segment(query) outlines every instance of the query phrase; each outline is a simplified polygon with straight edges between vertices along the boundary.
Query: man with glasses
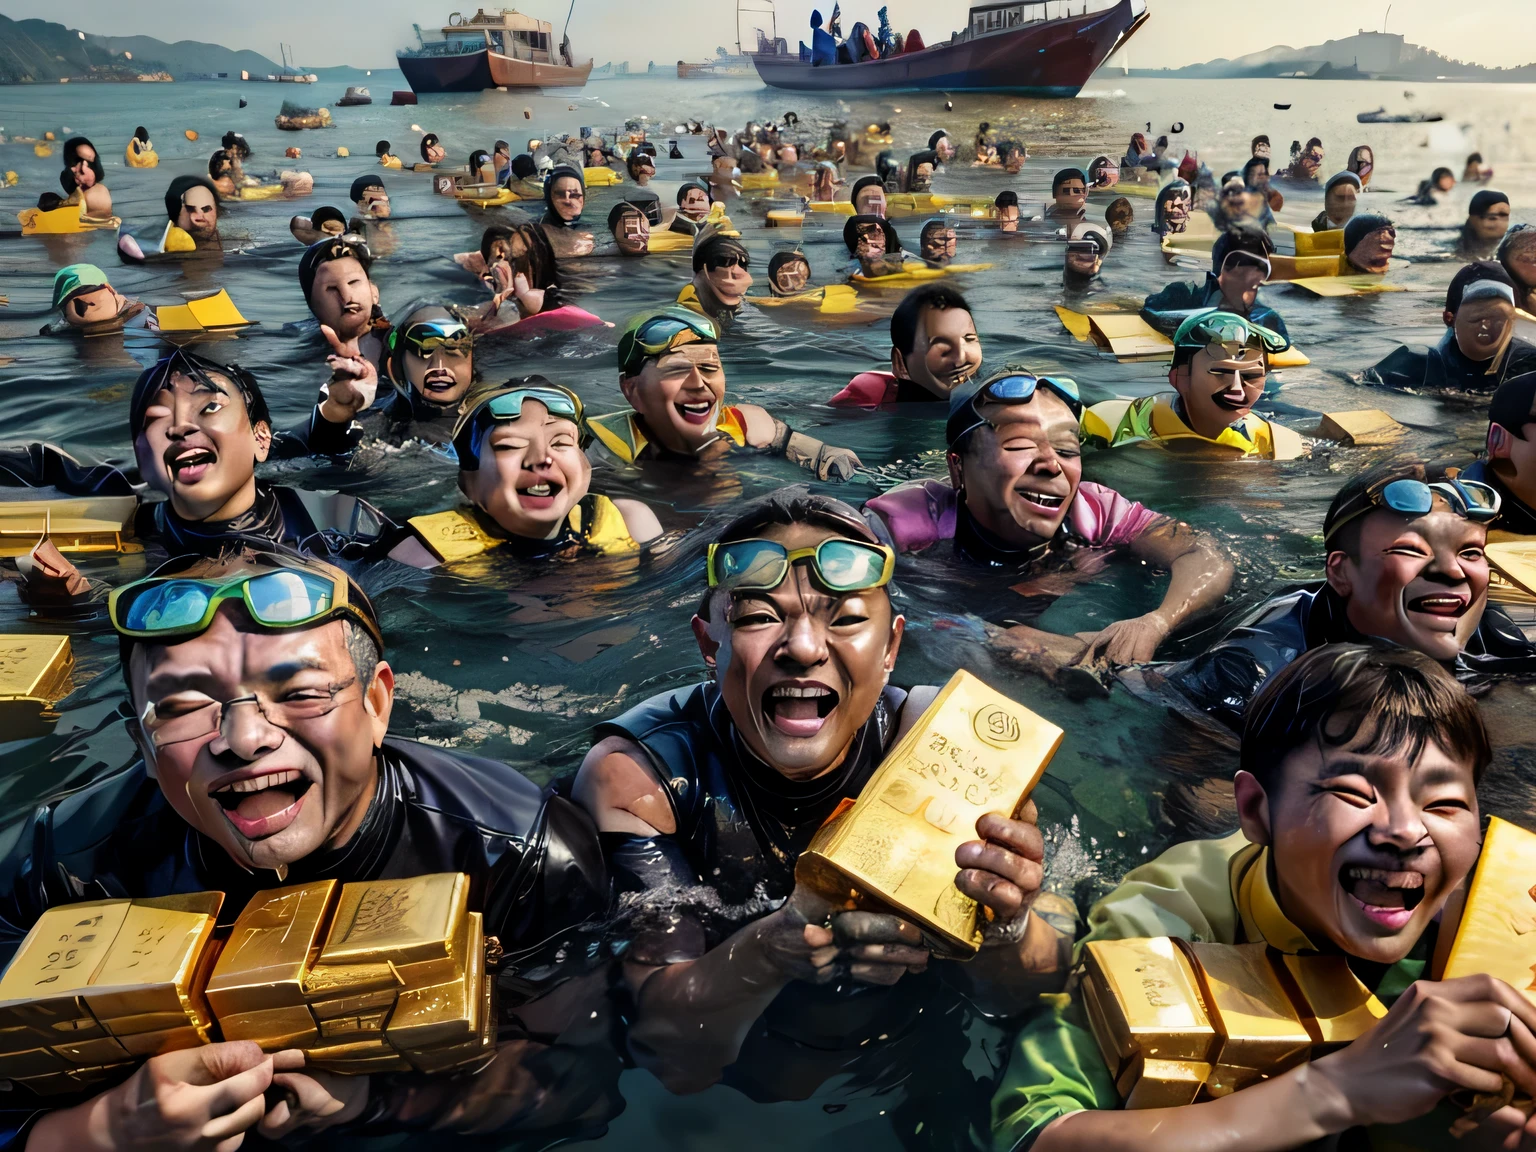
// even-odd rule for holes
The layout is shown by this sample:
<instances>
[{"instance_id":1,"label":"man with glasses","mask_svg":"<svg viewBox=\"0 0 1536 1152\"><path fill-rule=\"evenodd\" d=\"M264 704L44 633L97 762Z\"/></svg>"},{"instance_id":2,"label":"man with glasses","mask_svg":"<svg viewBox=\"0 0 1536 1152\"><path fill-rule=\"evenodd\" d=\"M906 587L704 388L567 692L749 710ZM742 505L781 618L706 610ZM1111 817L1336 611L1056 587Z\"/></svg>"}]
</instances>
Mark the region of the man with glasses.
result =
<instances>
[{"instance_id":1,"label":"man with glasses","mask_svg":"<svg viewBox=\"0 0 1536 1152\"><path fill-rule=\"evenodd\" d=\"M1496 190L1484 189L1474 194L1470 201L1467 219L1460 234L1456 249L1457 258L1465 260L1485 260L1493 257L1509 228L1511 217L1511 206L1507 195Z\"/></svg>"},{"instance_id":2,"label":"man with glasses","mask_svg":"<svg viewBox=\"0 0 1536 1152\"><path fill-rule=\"evenodd\" d=\"M510 767L388 735L395 687L375 611L362 591L338 568L285 555L238 551L217 559L179 560L113 593L109 606L128 689L129 730L142 760L71 797L85 807L47 805L37 814L11 896L0 905L0 934L15 945L46 908L104 895L143 898L209 891L225 893L219 923L229 925L258 891L327 879L344 883L460 871L470 875L472 906L511 961L500 969L499 1012L508 1020L539 992L577 973L570 963L541 975L527 971L570 944L574 927L607 907L607 879L595 828L576 806L544 791ZM204 1045L153 1057L115 1089L9 1120L31 1123L31 1148L213 1146L213 1142L409 1116L416 1124L435 1117L456 1130L489 1130L522 1107L532 1124L559 1084L524 1084L546 1045L514 1041L473 1077L444 1082L421 1076L347 1076L313 1070L295 1048L267 1054L247 1041ZM119 814L100 830L76 827L93 809ZM593 1005L584 1001L574 1019L586 1020Z\"/></svg>"},{"instance_id":3,"label":"man with glasses","mask_svg":"<svg viewBox=\"0 0 1536 1152\"><path fill-rule=\"evenodd\" d=\"M1281 316L1259 298L1259 288L1269 280L1274 246L1267 233L1255 224L1231 226L1218 236L1212 246L1211 268L1202 282L1176 282L1147 297L1140 314L1153 327L1172 337L1191 312L1212 309L1234 314L1277 332L1289 344L1288 332Z\"/></svg>"},{"instance_id":4,"label":"man with glasses","mask_svg":"<svg viewBox=\"0 0 1536 1152\"><path fill-rule=\"evenodd\" d=\"M1087 175L1082 169L1073 167L1060 170L1053 177L1051 190L1053 201L1044 208L1044 219L1065 223L1069 225L1083 219L1086 211L1086 198L1088 183Z\"/></svg>"},{"instance_id":5,"label":"man with glasses","mask_svg":"<svg viewBox=\"0 0 1536 1152\"><path fill-rule=\"evenodd\" d=\"M1536 648L1501 609L1487 603L1490 565L1484 551L1489 525L1501 511L1500 493L1486 483L1429 471L1418 463L1399 463L1367 470L1344 485L1332 501L1323 525L1326 579L1283 592L1250 611L1223 639L1197 658L1156 671L1156 676L1201 711L1239 732L1244 711L1265 680L1306 650L1325 644L1381 639L1424 653L1448 667L1464 682L1485 683L1490 676L1536 676Z\"/></svg>"},{"instance_id":6,"label":"man with glasses","mask_svg":"<svg viewBox=\"0 0 1536 1152\"><path fill-rule=\"evenodd\" d=\"M753 282L750 270L750 254L739 239L722 234L716 225L708 224L699 230L694 241L692 253L693 280L679 292L676 303L710 318L718 324L726 324L736 316Z\"/></svg>"},{"instance_id":7,"label":"man with glasses","mask_svg":"<svg viewBox=\"0 0 1536 1152\"><path fill-rule=\"evenodd\" d=\"M865 516L880 538L902 553L929 552L998 571L1013 579L1021 575L1042 578L1013 588L1041 600L1035 615L1079 578L1099 572L1110 554L1124 548L1146 563L1171 571L1169 586L1158 609L1143 616L1113 623L1088 640L1051 634L1021 623L991 632L993 646L1053 680L1064 676L1068 688L1102 690L1083 679L1103 665L1148 661L1162 641L1189 618L1220 603L1231 580L1232 566L1211 539L1102 485L1083 481L1077 424L1082 408L1075 382L1010 367L980 383L958 390L951 398L946 433L950 481L927 480L899 487L866 503Z\"/></svg>"},{"instance_id":8,"label":"man with glasses","mask_svg":"<svg viewBox=\"0 0 1536 1152\"><path fill-rule=\"evenodd\" d=\"M1475 261L1459 269L1448 287L1443 314L1446 329L1438 344L1423 350L1403 345L1361 374L1363 383L1419 392L1462 394L1489 394L1504 381L1536 369L1536 347L1514 335L1517 315L1514 284L1501 264L1494 261Z\"/></svg>"},{"instance_id":9,"label":"man with glasses","mask_svg":"<svg viewBox=\"0 0 1536 1152\"><path fill-rule=\"evenodd\" d=\"M784 458L813 472L820 479L849 480L862 465L856 454L796 431L758 405L725 403L726 379L718 348L718 330L711 318L678 305L638 315L627 322L618 342L619 386L631 409L587 420L596 441L594 451L620 466L647 467L668 460L689 464L713 458L733 447L747 447Z\"/></svg>"},{"instance_id":10,"label":"man with glasses","mask_svg":"<svg viewBox=\"0 0 1536 1152\"><path fill-rule=\"evenodd\" d=\"M1252 413L1252 408L1267 387L1268 357L1289 347L1285 336L1233 313L1213 309L1189 315L1174 332L1174 355L1168 378L1175 392L1100 402L1085 410L1082 423L1083 442L1104 448L1146 441L1177 450L1201 449L1209 446L1266 459L1293 459L1306 453L1306 445L1298 434Z\"/></svg>"},{"instance_id":11,"label":"man with glasses","mask_svg":"<svg viewBox=\"0 0 1536 1152\"><path fill-rule=\"evenodd\" d=\"M618 886L648 895L667 912L639 918L623 976L636 1000L630 1050L670 1088L694 1092L723 1078L759 1100L805 1098L823 1077L852 1071L856 1059L904 1041L900 1034L919 1023L903 995L939 994L917 928L891 915L839 911L794 879L795 862L816 828L844 801L856 797L888 751L937 694L932 686L903 690L890 684L905 625L887 590L895 559L853 507L788 487L755 502L717 536L707 559L708 589L691 624L709 679L653 697L601 726L572 791L602 831ZM1014 819L993 812L977 821L976 838L956 850L956 886L992 911L980 955L953 975L1007 998L1022 997L1032 970L1053 971L1059 951L1056 931L1028 911L1038 893L1042 847L1032 801ZM786 1053L799 1041L814 1049L793 1060ZM886 993L859 986L900 984Z\"/></svg>"}]
</instances>

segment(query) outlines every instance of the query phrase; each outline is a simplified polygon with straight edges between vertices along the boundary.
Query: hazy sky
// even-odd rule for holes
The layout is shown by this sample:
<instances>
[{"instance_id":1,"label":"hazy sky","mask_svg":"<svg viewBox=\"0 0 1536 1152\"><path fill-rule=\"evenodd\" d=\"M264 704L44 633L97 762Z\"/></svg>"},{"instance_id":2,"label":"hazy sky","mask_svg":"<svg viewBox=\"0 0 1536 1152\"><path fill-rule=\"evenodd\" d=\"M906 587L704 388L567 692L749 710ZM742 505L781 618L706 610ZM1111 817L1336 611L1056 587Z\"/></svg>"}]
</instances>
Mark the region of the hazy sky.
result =
<instances>
[{"instance_id":1,"label":"hazy sky","mask_svg":"<svg viewBox=\"0 0 1536 1152\"><path fill-rule=\"evenodd\" d=\"M258 50L275 59L279 40L295 46L300 63L312 67L345 64L369 67L391 64L395 49L412 40L411 22L441 26L456 0L385 0L321 7L308 0L267 0L238 5L211 0L72 0L65 18L71 27L112 35L145 34L168 40L193 39ZM1354 33L1362 27L1380 29L1388 5L1371 0L1247 0L1147 0L1153 15L1129 47L1134 67L1176 66L1288 44L1299 47ZM716 45L734 45L734 0L577 0L570 35L579 58L671 61L708 55ZM1394 0L1386 29L1452 57L1500 67L1536 62L1536 0L1484 0L1461 4L1438 0ZM970 0L888 0L892 22L902 30L916 25L932 43L963 25ZM779 30L792 46L807 34L811 0L778 0ZM61 19L58 0L0 0L0 10L14 18ZM522 0L525 10L562 28L569 0ZM847 0L843 27L863 18L873 25L880 0ZM763 18L743 16L744 38ZM457 0L457 7L473 8L473 0Z\"/></svg>"}]
</instances>

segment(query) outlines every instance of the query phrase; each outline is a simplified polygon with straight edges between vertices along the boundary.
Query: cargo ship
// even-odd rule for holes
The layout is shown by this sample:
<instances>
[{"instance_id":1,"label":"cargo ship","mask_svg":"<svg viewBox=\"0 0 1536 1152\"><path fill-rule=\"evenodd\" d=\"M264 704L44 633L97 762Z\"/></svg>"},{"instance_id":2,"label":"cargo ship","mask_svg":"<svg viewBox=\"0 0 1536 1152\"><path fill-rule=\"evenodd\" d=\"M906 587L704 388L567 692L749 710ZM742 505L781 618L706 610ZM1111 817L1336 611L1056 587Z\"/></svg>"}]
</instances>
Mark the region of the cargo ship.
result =
<instances>
[{"instance_id":1,"label":"cargo ship","mask_svg":"<svg viewBox=\"0 0 1536 1152\"><path fill-rule=\"evenodd\" d=\"M850 63L813 63L811 49L802 44L798 53L790 52L784 42L759 35L759 50L751 55L758 74L768 86L799 91L894 90L996 91L1043 97L1074 97L1100 65L1141 27L1149 17L1145 0L1019 0L971 7L966 29L941 43L924 47L920 37L908 36L904 51L881 58L869 58Z\"/></svg>"},{"instance_id":2,"label":"cargo ship","mask_svg":"<svg viewBox=\"0 0 1536 1152\"><path fill-rule=\"evenodd\" d=\"M482 8L469 18L454 12L438 33L424 33L419 25L414 26L419 46L397 52L397 63L414 93L459 92L506 88L584 87L593 68L591 59L579 66L573 60L568 34L556 48L552 40L552 25L507 8L489 14Z\"/></svg>"}]
</instances>

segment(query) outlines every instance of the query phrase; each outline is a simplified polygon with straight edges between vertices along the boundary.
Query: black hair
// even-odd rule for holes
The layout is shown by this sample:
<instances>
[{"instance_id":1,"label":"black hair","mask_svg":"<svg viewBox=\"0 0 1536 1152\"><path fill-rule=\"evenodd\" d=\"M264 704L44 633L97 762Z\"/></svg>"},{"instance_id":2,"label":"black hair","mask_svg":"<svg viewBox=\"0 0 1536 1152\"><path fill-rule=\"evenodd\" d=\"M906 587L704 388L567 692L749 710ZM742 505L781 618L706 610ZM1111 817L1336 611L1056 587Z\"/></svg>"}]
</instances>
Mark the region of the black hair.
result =
<instances>
[{"instance_id":1,"label":"black hair","mask_svg":"<svg viewBox=\"0 0 1536 1152\"><path fill-rule=\"evenodd\" d=\"M457 306L425 298L416 298L395 314L399 317L385 339L385 370L395 388L406 395L412 391L404 366L407 343L402 337L417 314L427 309L440 309L448 313L451 319L463 322L463 315ZM538 232L542 237L542 231L536 224L523 224L512 227L511 231L520 232L525 229ZM472 360L472 382L479 382L479 359Z\"/></svg>"},{"instance_id":2,"label":"black hair","mask_svg":"<svg viewBox=\"0 0 1536 1152\"><path fill-rule=\"evenodd\" d=\"M692 254L692 269L696 273L704 269L711 260L723 256L733 256L745 267L750 264L750 254L743 244L737 239L717 233L706 237L695 244Z\"/></svg>"},{"instance_id":3,"label":"black hair","mask_svg":"<svg viewBox=\"0 0 1536 1152\"><path fill-rule=\"evenodd\" d=\"M512 157L510 168L509 179L524 180L537 176L537 165L533 157L525 153Z\"/></svg>"},{"instance_id":4,"label":"black hair","mask_svg":"<svg viewBox=\"0 0 1536 1152\"><path fill-rule=\"evenodd\" d=\"M371 175L364 175L356 178L351 185L349 195L350 200L354 203L361 203L367 189L376 187L382 189L386 188L379 177Z\"/></svg>"},{"instance_id":5,"label":"black hair","mask_svg":"<svg viewBox=\"0 0 1536 1152\"><path fill-rule=\"evenodd\" d=\"M168 188L164 198L164 203L169 221L174 224L179 220L185 194L195 187L201 187L207 190L212 197L216 210L220 205L220 198L216 187L204 176L183 175L174 178Z\"/></svg>"},{"instance_id":6,"label":"black hair","mask_svg":"<svg viewBox=\"0 0 1536 1152\"><path fill-rule=\"evenodd\" d=\"M918 327L924 311L930 309L937 311L956 309L971 313L971 308L962 294L954 288L942 283L928 283L915 288L904 297L892 314L891 323L892 346L905 357L914 351Z\"/></svg>"},{"instance_id":7,"label":"black hair","mask_svg":"<svg viewBox=\"0 0 1536 1152\"><path fill-rule=\"evenodd\" d=\"M439 145L440 141L439 137L434 133L426 133L420 142L419 148L421 156L424 162L430 162L428 159L428 151L429 147Z\"/></svg>"},{"instance_id":8,"label":"black hair","mask_svg":"<svg viewBox=\"0 0 1536 1152\"><path fill-rule=\"evenodd\" d=\"M994 207L1000 209L1007 207L1019 207L1019 198L1016 191L1010 189L1006 189L998 193L994 201Z\"/></svg>"},{"instance_id":9,"label":"black hair","mask_svg":"<svg viewBox=\"0 0 1536 1152\"><path fill-rule=\"evenodd\" d=\"M318 231L326 221L333 220L341 223L345 229L346 217L339 209L327 205L314 210L310 216L311 227Z\"/></svg>"},{"instance_id":10,"label":"black hair","mask_svg":"<svg viewBox=\"0 0 1536 1152\"><path fill-rule=\"evenodd\" d=\"M1274 252L1274 244L1266 231L1256 223L1244 222L1227 227L1213 244L1211 266L1212 272L1219 275L1228 255L1234 252L1245 252L1268 260Z\"/></svg>"},{"instance_id":11,"label":"black hair","mask_svg":"<svg viewBox=\"0 0 1536 1152\"><path fill-rule=\"evenodd\" d=\"M1134 221L1134 208L1128 198L1122 196L1117 198L1108 205L1105 211L1105 221L1117 230L1129 227Z\"/></svg>"},{"instance_id":12,"label":"black hair","mask_svg":"<svg viewBox=\"0 0 1536 1152\"><path fill-rule=\"evenodd\" d=\"M618 226L625 215L635 214L645 218L647 215L644 208L626 199L616 202L610 209L607 219L607 228L611 232Z\"/></svg>"},{"instance_id":13,"label":"black hair","mask_svg":"<svg viewBox=\"0 0 1536 1152\"><path fill-rule=\"evenodd\" d=\"M207 167L209 178L215 180L219 178L225 166L231 166L233 162L227 150L221 148L213 152L210 156Z\"/></svg>"},{"instance_id":14,"label":"black hair","mask_svg":"<svg viewBox=\"0 0 1536 1152\"><path fill-rule=\"evenodd\" d=\"M1365 516L1354 517L1341 524L1335 533L1335 523L1358 507L1371 490L1379 491L1396 480L1414 480L1429 483L1445 479L1445 469L1437 467L1429 467L1417 460L1400 459L1386 461L1356 474L1340 488L1331 502L1324 519L1323 532L1326 547L1329 552L1342 551L1352 558L1358 558L1360 531Z\"/></svg>"},{"instance_id":15,"label":"black hair","mask_svg":"<svg viewBox=\"0 0 1536 1152\"><path fill-rule=\"evenodd\" d=\"M242 158L250 156L251 150L243 134L231 130L224 134L221 141L221 147Z\"/></svg>"},{"instance_id":16,"label":"black hair","mask_svg":"<svg viewBox=\"0 0 1536 1152\"><path fill-rule=\"evenodd\" d=\"M90 140L82 136L77 136L66 140L63 147L63 156L64 166L60 175L60 182L66 193L72 193L76 190L77 184L72 169L73 164L77 162L79 149L83 146L92 148L96 155L89 163L98 185L104 184L105 172L100 156L100 152Z\"/></svg>"},{"instance_id":17,"label":"black hair","mask_svg":"<svg viewBox=\"0 0 1536 1152\"><path fill-rule=\"evenodd\" d=\"M642 151L637 148L631 152L626 161L626 168L632 179L637 178L637 169L642 161L648 163L654 172L656 165L653 154Z\"/></svg>"},{"instance_id":18,"label":"black hair","mask_svg":"<svg viewBox=\"0 0 1536 1152\"><path fill-rule=\"evenodd\" d=\"M1309 649L1267 680L1246 712L1239 763L1272 797L1281 782L1281 769L1290 754L1310 741L1345 749L1367 736L1363 754L1404 752L1409 760L1416 760L1431 739L1453 758L1470 765L1475 786L1492 760L1492 749L1475 700L1446 669L1422 653L1379 641L1366 644L1332 644Z\"/></svg>"},{"instance_id":19,"label":"black hair","mask_svg":"<svg viewBox=\"0 0 1536 1152\"><path fill-rule=\"evenodd\" d=\"M1469 216L1477 216L1485 214L1489 209L1499 204L1510 204L1509 198L1505 193L1490 189L1483 189L1475 193L1469 203Z\"/></svg>"},{"instance_id":20,"label":"black hair","mask_svg":"<svg viewBox=\"0 0 1536 1152\"><path fill-rule=\"evenodd\" d=\"M809 269L809 262L804 252L797 248L778 252L772 255L768 261L767 270L769 280L771 285L777 273L784 265L796 261L804 262Z\"/></svg>"},{"instance_id":21,"label":"black hair","mask_svg":"<svg viewBox=\"0 0 1536 1152\"><path fill-rule=\"evenodd\" d=\"M861 228L872 225L879 225L885 234L887 255L902 251L898 235L893 224L887 219L870 215L854 215L846 221L843 230L843 239L850 255L856 252Z\"/></svg>"},{"instance_id":22,"label":"black hair","mask_svg":"<svg viewBox=\"0 0 1536 1152\"><path fill-rule=\"evenodd\" d=\"M884 179L879 175L867 175L859 178L853 185L850 194L850 202L855 205L855 212L858 212L857 201L859 193L868 188L874 188L884 192Z\"/></svg>"},{"instance_id":23,"label":"black hair","mask_svg":"<svg viewBox=\"0 0 1536 1152\"><path fill-rule=\"evenodd\" d=\"M1504 266L1495 260L1481 260L1470 262L1459 269L1448 286L1445 304L1445 310L1455 313L1460 308L1466 289L1474 283L1481 281L1492 281L1509 286L1513 292L1515 286Z\"/></svg>"},{"instance_id":24,"label":"black hair","mask_svg":"<svg viewBox=\"0 0 1536 1152\"><path fill-rule=\"evenodd\" d=\"M707 202L713 199L708 185L698 180L688 180L681 184L676 194L676 205L681 207L687 192L692 189L697 189L703 191Z\"/></svg>"},{"instance_id":25,"label":"black hair","mask_svg":"<svg viewBox=\"0 0 1536 1152\"><path fill-rule=\"evenodd\" d=\"M1270 145L1270 138L1266 135L1261 134L1253 138L1250 145L1251 149L1257 147L1261 144L1266 145Z\"/></svg>"},{"instance_id":26,"label":"black hair","mask_svg":"<svg viewBox=\"0 0 1536 1152\"><path fill-rule=\"evenodd\" d=\"M1505 379L1494 392L1489 406L1489 422L1500 426L1517 438L1524 440L1523 427L1536 419L1532 412L1536 409L1536 371L1531 371Z\"/></svg>"},{"instance_id":27,"label":"black hair","mask_svg":"<svg viewBox=\"0 0 1536 1152\"><path fill-rule=\"evenodd\" d=\"M1052 178L1051 193L1054 198L1063 183L1074 179L1083 181L1085 187L1089 182L1086 174L1081 168L1072 167L1059 170Z\"/></svg>"},{"instance_id":28,"label":"black hair","mask_svg":"<svg viewBox=\"0 0 1536 1152\"><path fill-rule=\"evenodd\" d=\"M381 157L389 153L390 147L390 142L386 140L379 140L376 144L376 156Z\"/></svg>"},{"instance_id":29,"label":"black hair","mask_svg":"<svg viewBox=\"0 0 1536 1152\"><path fill-rule=\"evenodd\" d=\"M350 257L358 261L366 275L370 272L372 261L371 251L361 237L352 236L328 237L309 246L301 257L298 267L298 276L302 292L313 313L311 295L318 270L322 264Z\"/></svg>"},{"instance_id":30,"label":"black hair","mask_svg":"<svg viewBox=\"0 0 1536 1152\"><path fill-rule=\"evenodd\" d=\"M1362 241L1375 232L1394 227L1393 222L1385 215L1368 213L1366 214L1357 214L1348 221L1344 229L1344 244L1346 254L1352 251Z\"/></svg>"},{"instance_id":31,"label":"black hair","mask_svg":"<svg viewBox=\"0 0 1536 1152\"><path fill-rule=\"evenodd\" d=\"M137 126L133 135L137 139L142 143L149 143L149 136L147 130L144 126Z\"/></svg>"},{"instance_id":32,"label":"black hair","mask_svg":"<svg viewBox=\"0 0 1536 1152\"><path fill-rule=\"evenodd\" d=\"M470 154L468 165L472 176L481 168L491 161L491 155L483 149L477 149Z\"/></svg>"},{"instance_id":33,"label":"black hair","mask_svg":"<svg viewBox=\"0 0 1536 1152\"><path fill-rule=\"evenodd\" d=\"M1246 187L1254 187L1250 178L1252 172L1261 168L1268 172L1270 167L1268 159L1260 156L1252 156L1243 166L1241 172L1242 178Z\"/></svg>"},{"instance_id":34,"label":"black hair","mask_svg":"<svg viewBox=\"0 0 1536 1152\"><path fill-rule=\"evenodd\" d=\"M235 364L225 365L198 355L184 348L178 348L157 361L137 378L130 397L129 416L129 440L136 441L143 429L146 412L160 392L169 386L172 376L181 374L207 386L218 387L210 375L217 373L229 379L241 394L252 428L261 423L272 424L271 414L258 383L251 373Z\"/></svg>"}]
</instances>

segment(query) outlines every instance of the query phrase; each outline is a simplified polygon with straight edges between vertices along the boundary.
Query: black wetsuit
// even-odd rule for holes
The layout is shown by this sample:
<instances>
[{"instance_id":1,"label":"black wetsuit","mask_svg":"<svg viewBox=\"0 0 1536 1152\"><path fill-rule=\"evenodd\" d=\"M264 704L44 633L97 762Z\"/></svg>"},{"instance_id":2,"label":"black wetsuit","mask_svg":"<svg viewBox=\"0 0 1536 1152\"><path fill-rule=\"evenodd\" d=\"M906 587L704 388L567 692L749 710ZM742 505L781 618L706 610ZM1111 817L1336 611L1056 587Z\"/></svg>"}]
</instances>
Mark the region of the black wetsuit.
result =
<instances>
[{"instance_id":1,"label":"black wetsuit","mask_svg":"<svg viewBox=\"0 0 1536 1152\"><path fill-rule=\"evenodd\" d=\"M1501 499L1500 515L1489 525L1491 530L1503 531L1523 536L1536 536L1536 511L1519 498L1505 483L1496 470L1490 467L1486 459L1478 459L1459 472L1459 478L1487 483L1499 492Z\"/></svg>"},{"instance_id":2,"label":"black wetsuit","mask_svg":"<svg viewBox=\"0 0 1536 1152\"><path fill-rule=\"evenodd\" d=\"M1225 304L1217 275L1208 271L1203 282L1178 282L1170 284L1145 299L1140 314L1147 323L1168 335L1173 335L1184 320L1197 311L1214 308L1229 312L1236 311ZM1289 343L1288 332L1282 317L1258 297L1245 318L1279 333Z\"/></svg>"},{"instance_id":3,"label":"black wetsuit","mask_svg":"<svg viewBox=\"0 0 1536 1152\"><path fill-rule=\"evenodd\" d=\"M396 388L386 397L381 397L346 425L324 419L317 405L312 415L305 440L307 454L322 456L346 456L365 442L382 441L398 447L408 440L418 440L432 445L446 448L451 442L459 407L458 400L448 405L433 404L412 387L405 391Z\"/></svg>"},{"instance_id":4,"label":"black wetsuit","mask_svg":"<svg viewBox=\"0 0 1536 1152\"><path fill-rule=\"evenodd\" d=\"M501 1037L521 1037L516 1010L533 995L586 967L587 948L570 946L583 922L602 915L608 906L609 886L596 830L577 806L542 789L504 763L472 757L398 738L386 738L377 757L380 773L377 791L360 827L344 847L317 853L294 864L282 880L269 871L250 873L179 817L141 763L36 810L6 868L15 885L0 903L0 945L8 959L32 923L49 907L85 900L221 891L226 895L218 923L227 928L257 891L327 878L350 882L459 871L471 876L471 907L483 912L485 933L500 939L506 959L498 978ZM22 1106L0 1113L0 1148L23 1131L39 1110ZM391 1093L375 1090L381 1112ZM550 965L561 949L571 962ZM582 1091L607 1091L594 1083ZM401 1077L402 1090L414 1080Z\"/></svg>"},{"instance_id":5,"label":"black wetsuit","mask_svg":"<svg viewBox=\"0 0 1536 1152\"><path fill-rule=\"evenodd\" d=\"M1421 350L1406 346L1399 347L1381 361L1364 371L1361 378L1362 383L1416 391L1491 393L1505 380L1536 370L1536 346L1518 337L1513 338L1501 361L1472 361L1461 351L1452 328L1448 328L1436 346Z\"/></svg>"},{"instance_id":6,"label":"black wetsuit","mask_svg":"<svg viewBox=\"0 0 1536 1152\"><path fill-rule=\"evenodd\" d=\"M1235 732L1242 732L1244 711L1268 677L1306 651L1329 643L1368 641L1347 619L1345 602L1324 582L1298 587L1265 601L1213 647L1190 660L1154 669L1152 675L1162 678L1191 703ZM1478 627L1450 668L1468 686L1479 686L1498 676L1536 677L1536 647L1499 607L1487 604Z\"/></svg>"}]
</instances>

